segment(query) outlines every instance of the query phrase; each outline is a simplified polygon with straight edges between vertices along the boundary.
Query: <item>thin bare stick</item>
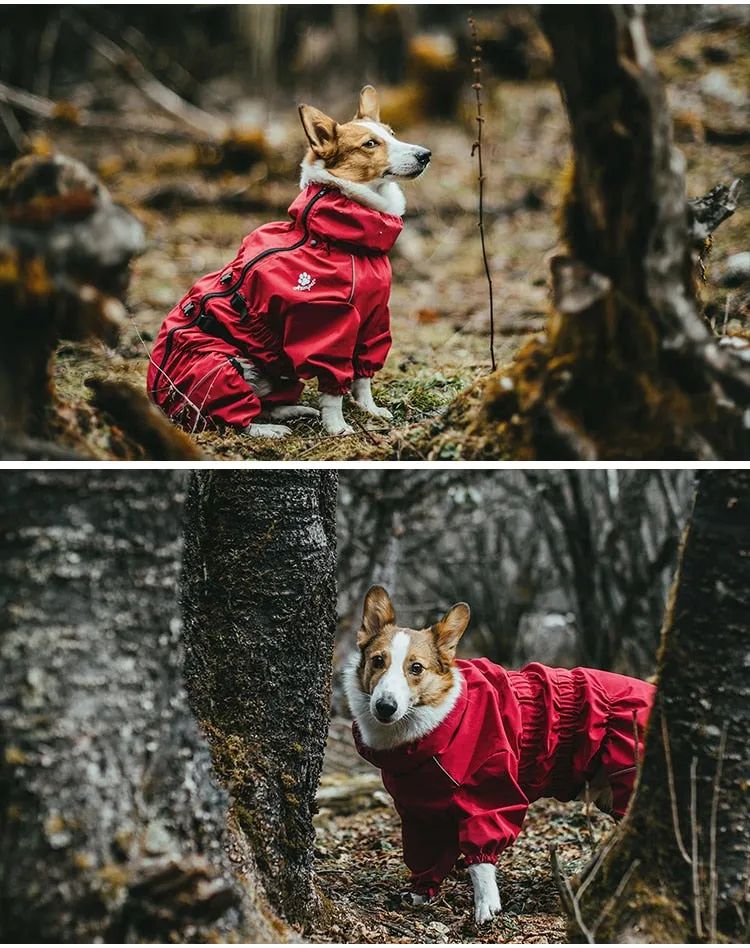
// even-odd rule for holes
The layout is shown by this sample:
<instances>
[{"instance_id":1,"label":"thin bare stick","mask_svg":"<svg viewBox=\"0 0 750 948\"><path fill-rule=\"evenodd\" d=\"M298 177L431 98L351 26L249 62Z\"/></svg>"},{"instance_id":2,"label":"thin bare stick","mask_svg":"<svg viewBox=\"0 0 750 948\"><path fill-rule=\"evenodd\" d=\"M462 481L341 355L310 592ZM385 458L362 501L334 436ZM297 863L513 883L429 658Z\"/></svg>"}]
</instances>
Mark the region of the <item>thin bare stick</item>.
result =
<instances>
[{"instance_id":1,"label":"thin bare stick","mask_svg":"<svg viewBox=\"0 0 750 948\"><path fill-rule=\"evenodd\" d=\"M23 153L27 144L27 138L13 110L5 102L0 102L0 118L13 144L19 153Z\"/></svg>"},{"instance_id":2,"label":"thin bare stick","mask_svg":"<svg viewBox=\"0 0 750 948\"><path fill-rule=\"evenodd\" d=\"M585 924L582 917L579 902L572 890L569 882L562 873L555 845L550 843L549 848L551 865L554 877L564 903L569 910L568 914L573 915L580 930L588 944L595 944L594 936Z\"/></svg>"},{"instance_id":3,"label":"thin bare stick","mask_svg":"<svg viewBox=\"0 0 750 948\"><path fill-rule=\"evenodd\" d=\"M95 51L113 66L124 71L146 98L159 108L188 127L199 136L219 139L227 132L227 124L188 102L166 86L150 73L134 55L127 52L89 25L83 17L68 13L68 20L77 32L84 36Z\"/></svg>"},{"instance_id":4,"label":"thin bare stick","mask_svg":"<svg viewBox=\"0 0 750 948\"><path fill-rule=\"evenodd\" d=\"M718 873L717 866L717 829L719 796L722 772L726 749L729 722L725 720L722 727L717 756L717 764L713 782L710 820L709 861L710 897L709 906L709 940L712 944L717 942Z\"/></svg>"},{"instance_id":5,"label":"thin bare stick","mask_svg":"<svg viewBox=\"0 0 750 948\"><path fill-rule=\"evenodd\" d=\"M579 887L576 894L579 901L581 900L585 892L600 870L606 857L619 839L620 835L620 828L621 824L619 824L602 848L592 868Z\"/></svg>"},{"instance_id":6,"label":"thin bare stick","mask_svg":"<svg viewBox=\"0 0 750 948\"><path fill-rule=\"evenodd\" d=\"M483 164L482 141L483 126L485 121L482 111L481 90L482 92L481 46L478 41L476 26L474 19L469 16L468 21L473 47L474 55L471 60L473 68L474 80L472 87L475 91L477 111L475 118L477 122L477 137L472 145L471 156L477 155L478 163L478 224L480 236L483 261L489 292L490 340L490 350L492 371L496 371L496 364L494 348L494 337L495 333L493 287L486 246L484 224L484 189L485 177Z\"/></svg>"},{"instance_id":7,"label":"thin bare stick","mask_svg":"<svg viewBox=\"0 0 750 948\"><path fill-rule=\"evenodd\" d=\"M11 86L0 81L0 102L48 121L66 122L75 126L110 132L141 134L181 141L196 142L196 135L184 129L166 128L146 119L136 121L127 119L118 114L92 112L63 103L58 103L46 98Z\"/></svg>"},{"instance_id":8,"label":"thin bare stick","mask_svg":"<svg viewBox=\"0 0 750 948\"><path fill-rule=\"evenodd\" d=\"M675 836L680 853L687 864L691 865L691 859L684 845L680 829L675 783L675 777L672 762L666 717L662 707L660 714L664 752L667 766L667 778Z\"/></svg>"},{"instance_id":9,"label":"thin bare stick","mask_svg":"<svg viewBox=\"0 0 750 948\"><path fill-rule=\"evenodd\" d=\"M691 850L692 856L691 860L694 916L696 935L699 939L703 937L702 914L700 883L698 837L697 804L697 757L692 757L690 771L690 809L691 831Z\"/></svg>"},{"instance_id":10,"label":"thin bare stick","mask_svg":"<svg viewBox=\"0 0 750 948\"><path fill-rule=\"evenodd\" d=\"M605 918L617 904L622 896L629 881L633 874L640 865L640 860L634 860L626 871L612 896L607 901L604 905L591 932L595 935Z\"/></svg>"},{"instance_id":11,"label":"thin bare stick","mask_svg":"<svg viewBox=\"0 0 750 948\"><path fill-rule=\"evenodd\" d=\"M636 771L636 781L640 778L641 768L640 752L639 731L637 717L637 713L634 709L632 713L634 736L634 759Z\"/></svg>"}]
</instances>

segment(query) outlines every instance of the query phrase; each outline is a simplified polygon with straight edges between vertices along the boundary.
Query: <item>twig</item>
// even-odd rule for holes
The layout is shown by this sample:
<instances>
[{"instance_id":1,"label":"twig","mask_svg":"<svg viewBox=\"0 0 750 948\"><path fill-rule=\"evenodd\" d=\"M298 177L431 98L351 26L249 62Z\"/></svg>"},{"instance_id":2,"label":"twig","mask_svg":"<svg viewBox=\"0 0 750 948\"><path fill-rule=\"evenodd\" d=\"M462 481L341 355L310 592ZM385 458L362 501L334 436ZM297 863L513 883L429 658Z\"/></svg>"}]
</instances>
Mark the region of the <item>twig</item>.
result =
<instances>
[{"instance_id":1,"label":"twig","mask_svg":"<svg viewBox=\"0 0 750 948\"><path fill-rule=\"evenodd\" d=\"M48 121L63 121L75 126L110 132L132 133L162 137L174 140L196 142L196 135L183 129L166 128L144 121L134 122L116 114L91 112L87 110L51 100L0 82L0 102Z\"/></svg>"},{"instance_id":2,"label":"twig","mask_svg":"<svg viewBox=\"0 0 750 948\"><path fill-rule=\"evenodd\" d=\"M636 782L640 777L641 769L639 733L637 717L637 713L634 709L632 713L634 736L634 760L636 771Z\"/></svg>"},{"instance_id":3,"label":"twig","mask_svg":"<svg viewBox=\"0 0 750 948\"><path fill-rule=\"evenodd\" d=\"M581 932L589 944L595 944L593 935L584 922L581 913L579 902L572 890L569 881L563 875L560 866L555 844L549 844L549 851L553 875L568 913L574 916Z\"/></svg>"},{"instance_id":4,"label":"twig","mask_svg":"<svg viewBox=\"0 0 750 948\"><path fill-rule=\"evenodd\" d=\"M612 896L607 901L604 905L597 919L592 931L595 935L604 919L616 905L622 896L627 885L631 877L640 864L640 860L635 859L626 871Z\"/></svg>"},{"instance_id":5,"label":"twig","mask_svg":"<svg viewBox=\"0 0 750 948\"><path fill-rule=\"evenodd\" d=\"M709 860L710 897L709 908L709 940L712 944L717 942L718 873L716 861L717 853L717 828L719 795L721 779L726 748L729 722L725 720L722 727L717 756L717 765L713 783L710 821Z\"/></svg>"},{"instance_id":6,"label":"twig","mask_svg":"<svg viewBox=\"0 0 750 948\"><path fill-rule=\"evenodd\" d=\"M732 296L731 294L728 294L726 299L724 317L722 328L720 335L724 336L727 332L727 328L730 312L730 307Z\"/></svg>"},{"instance_id":7,"label":"twig","mask_svg":"<svg viewBox=\"0 0 750 948\"><path fill-rule=\"evenodd\" d=\"M697 812L697 768L698 760L696 756L691 759L690 774L690 809L691 831L691 849L692 857L691 861L692 875L693 903L696 935L699 939L703 937L702 914L699 869L698 831Z\"/></svg>"},{"instance_id":8,"label":"twig","mask_svg":"<svg viewBox=\"0 0 750 948\"><path fill-rule=\"evenodd\" d=\"M13 144L19 153L23 153L26 147L27 139L25 134L12 109L4 102L0 102L0 118Z\"/></svg>"},{"instance_id":9,"label":"twig","mask_svg":"<svg viewBox=\"0 0 750 948\"><path fill-rule=\"evenodd\" d=\"M482 84L481 54L482 50L478 40L476 24L473 18L469 16L468 21L473 47L474 55L471 60L473 66L474 80L472 87L475 91L477 111L476 117L477 125L477 137L472 146L471 156L477 155L478 163L478 223L484 267L489 291L490 338L490 350L492 371L496 371L496 364L494 348L494 310L493 287L486 247L484 224L484 188L485 178L483 165L482 136L484 121L481 96Z\"/></svg>"},{"instance_id":10,"label":"twig","mask_svg":"<svg viewBox=\"0 0 750 948\"><path fill-rule=\"evenodd\" d=\"M224 121L218 120L208 113L186 101L151 74L134 55L122 49L94 29L81 16L69 15L68 20L78 33L84 36L94 50L116 68L123 70L148 100L200 136L219 139L227 132L227 125Z\"/></svg>"},{"instance_id":11,"label":"twig","mask_svg":"<svg viewBox=\"0 0 750 948\"><path fill-rule=\"evenodd\" d=\"M687 864L691 865L691 859L684 845L680 829L675 784L675 777L672 762L666 717L663 707L660 712L663 744L667 768L667 778L673 821L675 836L680 853Z\"/></svg>"}]
</instances>

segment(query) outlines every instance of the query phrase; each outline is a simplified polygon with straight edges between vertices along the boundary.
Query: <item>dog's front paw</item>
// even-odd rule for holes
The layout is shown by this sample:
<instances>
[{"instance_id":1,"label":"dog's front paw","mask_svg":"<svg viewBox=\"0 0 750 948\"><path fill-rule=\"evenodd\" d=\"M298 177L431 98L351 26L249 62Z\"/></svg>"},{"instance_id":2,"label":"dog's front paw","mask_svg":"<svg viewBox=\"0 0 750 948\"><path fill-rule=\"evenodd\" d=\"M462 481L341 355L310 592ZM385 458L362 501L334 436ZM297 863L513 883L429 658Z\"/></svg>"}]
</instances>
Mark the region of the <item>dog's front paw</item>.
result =
<instances>
[{"instance_id":1,"label":"dog's front paw","mask_svg":"<svg viewBox=\"0 0 750 948\"><path fill-rule=\"evenodd\" d=\"M385 407L376 405L373 400L370 404L364 404L353 399L354 404L371 416L389 421L393 421L393 414Z\"/></svg>"},{"instance_id":2,"label":"dog's front paw","mask_svg":"<svg viewBox=\"0 0 750 948\"><path fill-rule=\"evenodd\" d=\"M403 901L408 905L415 907L426 905L430 900L428 896L412 892L402 892L401 895Z\"/></svg>"},{"instance_id":3,"label":"dog's front paw","mask_svg":"<svg viewBox=\"0 0 750 948\"><path fill-rule=\"evenodd\" d=\"M282 439L292 434L291 429L283 425L263 424L250 424L244 429L246 434L252 437L257 437L275 439Z\"/></svg>"},{"instance_id":4,"label":"dog's front paw","mask_svg":"<svg viewBox=\"0 0 750 948\"><path fill-rule=\"evenodd\" d=\"M475 920L478 925L484 924L490 921L503 910L499 895L493 894L488 894L476 901L475 908Z\"/></svg>"},{"instance_id":5,"label":"dog's front paw","mask_svg":"<svg viewBox=\"0 0 750 948\"><path fill-rule=\"evenodd\" d=\"M270 409L266 413L267 417L273 420L282 422L291 420L302 419L320 419L320 411L314 407L299 405L281 405Z\"/></svg>"},{"instance_id":6,"label":"dog's front paw","mask_svg":"<svg viewBox=\"0 0 750 948\"><path fill-rule=\"evenodd\" d=\"M354 434L354 430L345 420L343 413L343 397L324 393L320 397L321 422L327 434L333 436L337 436L350 435Z\"/></svg>"}]
</instances>

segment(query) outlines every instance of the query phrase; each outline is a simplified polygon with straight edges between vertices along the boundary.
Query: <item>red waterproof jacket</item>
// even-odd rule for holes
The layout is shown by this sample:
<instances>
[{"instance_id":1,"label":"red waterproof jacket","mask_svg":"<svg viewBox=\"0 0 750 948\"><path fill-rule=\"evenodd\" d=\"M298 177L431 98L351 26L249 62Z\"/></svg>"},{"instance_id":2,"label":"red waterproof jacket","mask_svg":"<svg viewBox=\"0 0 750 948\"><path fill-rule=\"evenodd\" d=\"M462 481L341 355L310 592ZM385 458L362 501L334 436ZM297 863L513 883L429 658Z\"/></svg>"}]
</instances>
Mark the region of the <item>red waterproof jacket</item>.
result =
<instances>
[{"instance_id":1,"label":"red waterproof jacket","mask_svg":"<svg viewBox=\"0 0 750 948\"><path fill-rule=\"evenodd\" d=\"M391 270L387 256L403 227L402 218L365 207L333 189L310 184L289 207L291 222L273 222L260 227L245 238L236 257L221 270L201 278L168 315L153 347L147 382L150 397L175 421L190 430L200 430L212 421L245 428L266 404L295 403L302 389L301 379L317 378L320 391L343 395L355 377L370 377L382 367L391 345L389 309ZM258 396L243 377L240 359L254 362L271 381L271 392Z\"/></svg>"},{"instance_id":2,"label":"red waterproof jacket","mask_svg":"<svg viewBox=\"0 0 750 948\"><path fill-rule=\"evenodd\" d=\"M576 797L601 766L605 769L613 790L615 815L624 815L635 779L635 713L640 745L655 691L652 685L633 678L592 669L558 669L532 663L519 672L508 671L486 659L456 662L463 676L463 689L454 709L439 727L417 742L391 750L375 751L363 744L355 722L354 735L359 753L382 770L383 781L401 815L404 854L414 892L433 896L461 853L467 864L496 861L498 856L519 835L529 803L545 795L566 801Z\"/></svg>"}]
</instances>

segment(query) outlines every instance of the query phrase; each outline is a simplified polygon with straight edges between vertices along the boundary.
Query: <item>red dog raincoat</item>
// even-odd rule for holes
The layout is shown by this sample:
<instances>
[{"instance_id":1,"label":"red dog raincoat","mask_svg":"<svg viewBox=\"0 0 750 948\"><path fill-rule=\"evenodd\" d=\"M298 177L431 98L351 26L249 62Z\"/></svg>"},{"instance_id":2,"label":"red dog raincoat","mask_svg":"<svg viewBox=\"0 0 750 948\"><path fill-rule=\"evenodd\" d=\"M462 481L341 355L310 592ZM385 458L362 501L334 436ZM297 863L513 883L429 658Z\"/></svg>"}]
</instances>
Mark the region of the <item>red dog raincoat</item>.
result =
<instances>
[{"instance_id":1,"label":"red dog raincoat","mask_svg":"<svg viewBox=\"0 0 750 948\"><path fill-rule=\"evenodd\" d=\"M266 405L295 404L303 388L300 379L317 378L321 392L345 394L355 377L370 377L382 367L391 344L389 310L391 270L387 256L402 229L402 218L365 207L335 190L310 184L289 207L291 222L272 222L246 236L235 259L222 270L201 278L165 319L153 348L147 383L150 396L175 422L191 430L202 430L210 421L245 428ZM240 359L254 363L270 381L271 392L258 394L245 379Z\"/></svg>"},{"instance_id":2,"label":"red dog raincoat","mask_svg":"<svg viewBox=\"0 0 750 948\"><path fill-rule=\"evenodd\" d=\"M532 663L519 672L507 671L486 659L456 662L465 682L455 708L438 728L417 742L391 750L375 751L363 744L355 723L353 732L359 753L382 770L383 781L401 815L404 853L414 892L433 896L462 853L467 864L495 863L498 856L519 835L529 803L546 795L565 801L575 798L601 766L606 771L613 791L615 815L624 815L633 787L635 776L635 713L642 756L642 737L656 690L649 683L617 674L582 668L565 670Z\"/></svg>"}]
</instances>

